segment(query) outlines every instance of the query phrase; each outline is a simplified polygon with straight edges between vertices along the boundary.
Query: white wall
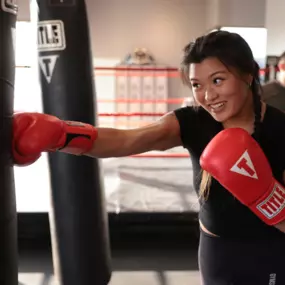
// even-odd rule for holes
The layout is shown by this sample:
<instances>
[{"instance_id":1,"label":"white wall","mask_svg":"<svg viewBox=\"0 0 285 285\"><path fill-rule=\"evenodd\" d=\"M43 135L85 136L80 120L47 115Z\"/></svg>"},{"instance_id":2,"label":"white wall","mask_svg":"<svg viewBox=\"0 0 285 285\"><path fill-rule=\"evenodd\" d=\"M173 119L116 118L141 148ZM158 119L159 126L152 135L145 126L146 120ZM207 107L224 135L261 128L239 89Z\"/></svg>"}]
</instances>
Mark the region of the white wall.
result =
<instances>
[{"instance_id":1,"label":"white wall","mask_svg":"<svg viewBox=\"0 0 285 285\"><path fill-rule=\"evenodd\" d=\"M142 1L132 0L89 0L87 5L88 7L88 16L90 24L93 54L95 58L121 59L127 54L132 51L137 47L145 47L153 54L158 63L165 64L171 66L178 67L181 59L182 49L191 39L205 32L206 4L205 0L146 0ZM170 97L184 97L188 95L189 91L183 86L178 78L170 80Z\"/></svg>"},{"instance_id":2,"label":"white wall","mask_svg":"<svg viewBox=\"0 0 285 285\"><path fill-rule=\"evenodd\" d=\"M207 0L207 14L206 25L207 29L212 29L219 26L244 27L264 27L265 23L265 4L266 0Z\"/></svg>"},{"instance_id":3,"label":"white wall","mask_svg":"<svg viewBox=\"0 0 285 285\"><path fill-rule=\"evenodd\" d=\"M206 20L205 18L206 24L206 30L211 30L219 25L220 8L219 3L220 0L206 0Z\"/></svg>"},{"instance_id":4,"label":"white wall","mask_svg":"<svg viewBox=\"0 0 285 285\"><path fill-rule=\"evenodd\" d=\"M192 0L188 1L182 0L146 0L142 1L132 0L88 0L90 26L92 31L93 49L95 57L122 57L132 50L136 47L146 47L153 53L159 62L171 65L175 65L179 64L181 49L189 40L205 31L205 0Z\"/></svg>"},{"instance_id":5,"label":"white wall","mask_svg":"<svg viewBox=\"0 0 285 285\"><path fill-rule=\"evenodd\" d=\"M18 20L23 21L29 21L30 19L30 1L33 1L31 0L19 0L17 4L18 4L18 17L17 15Z\"/></svg>"},{"instance_id":6,"label":"white wall","mask_svg":"<svg viewBox=\"0 0 285 285\"><path fill-rule=\"evenodd\" d=\"M265 23L264 19L265 15L265 0L220 0L220 26L234 26L255 27L264 27Z\"/></svg>"},{"instance_id":7,"label":"white wall","mask_svg":"<svg viewBox=\"0 0 285 285\"><path fill-rule=\"evenodd\" d=\"M285 25L284 21L285 13L285 0L266 0L266 6L265 25L268 31L267 50L267 55L280 55L285 49Z\"/></svg>"},{"instance_id":8,"label":"white wall","mask_svg":"<svg viewBox=\"0 0 285 285\"><path fill-rule=\"evenodd\" d=\"M205 10L206 0L146 0L142 1L136 0L86 0L92 38L92 46L95 57L108 57L121 58L134 48L140 46L144 46L152 51L160 62L176 66L179 62L179 57L181 49L189 40L205 31L205 21L206 17ZM30 19L29 7L32 0L22 0L18 2L19 7L18 20L25 21Z\"/></svg>"}]
</instances>

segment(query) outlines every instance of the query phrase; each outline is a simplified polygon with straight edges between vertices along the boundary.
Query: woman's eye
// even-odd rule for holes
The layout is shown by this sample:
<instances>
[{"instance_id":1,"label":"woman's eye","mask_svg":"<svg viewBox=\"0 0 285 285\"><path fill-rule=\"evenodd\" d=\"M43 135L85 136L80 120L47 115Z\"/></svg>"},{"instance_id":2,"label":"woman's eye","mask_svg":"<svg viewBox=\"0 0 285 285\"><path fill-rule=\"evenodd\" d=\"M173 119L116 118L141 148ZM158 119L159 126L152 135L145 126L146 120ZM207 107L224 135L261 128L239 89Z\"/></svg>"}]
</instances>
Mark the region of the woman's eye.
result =
<instances>
[{"instance_id":1,"label":"woman's eye","mask_svg":"<svg viewBox=\"0 0 285 285\"><path fill-rule=\"evenodd\" d=\"M214 84L221 84L223 80L222 78L216 78L213 80Z\"/></svg>"},{"instance_id":2,"label":"woman's eye","mask_svg":"<svg viewBox=\"0 0 285 285\"><path fill-rule=\"evenodd\" d=\"M199 88L201 86L197 83L192 83L192 87L195 88Z\"/></svg>"}]
</instances>

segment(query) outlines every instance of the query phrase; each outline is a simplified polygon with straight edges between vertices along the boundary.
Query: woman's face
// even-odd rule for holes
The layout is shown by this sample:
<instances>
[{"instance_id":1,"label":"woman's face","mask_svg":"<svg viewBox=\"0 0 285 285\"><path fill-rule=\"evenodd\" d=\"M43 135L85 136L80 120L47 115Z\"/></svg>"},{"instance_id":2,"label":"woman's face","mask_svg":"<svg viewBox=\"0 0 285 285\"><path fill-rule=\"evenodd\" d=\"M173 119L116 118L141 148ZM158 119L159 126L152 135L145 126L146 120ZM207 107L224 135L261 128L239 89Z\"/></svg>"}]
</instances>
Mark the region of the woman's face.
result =
<instances>
[{"instance_id":1,"label":"woman's face","mask_svg":"<svg viewBox=\"0 0 285 285\"><path fill-rule=\"evenodd\" d=\"M211 114L216 121L224 122L243 113L244 107L248 104L251 92L249 86L250 82L250 78L243 78L235 72L231 72L216 58L208 58L199 63L190 64L189 75L192 86L193 94L196 102Z\"/></svg>"}]
</instances>

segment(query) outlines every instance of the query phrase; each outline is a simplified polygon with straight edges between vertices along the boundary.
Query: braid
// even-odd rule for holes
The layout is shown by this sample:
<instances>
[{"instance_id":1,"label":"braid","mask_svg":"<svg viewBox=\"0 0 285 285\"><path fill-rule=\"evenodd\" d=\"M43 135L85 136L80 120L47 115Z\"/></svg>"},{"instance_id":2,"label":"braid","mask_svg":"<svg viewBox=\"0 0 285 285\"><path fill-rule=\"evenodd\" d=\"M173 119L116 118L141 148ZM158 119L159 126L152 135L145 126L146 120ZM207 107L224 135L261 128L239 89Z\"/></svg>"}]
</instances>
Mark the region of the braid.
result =
<instances>
[{"instance_id":1,"label":"braid","mask_svg":"<svg viewBox=\"0 0 285 285\"><path fill-rule=\"evenodd\" d=\"M262 110L261 95L261 86L259 78L259 66L255 61L254 72L254 78L251 87L253 95L253 100L255 117L254 128L254 133L257 140L259 139L261 130L261 114Z\"/></svg>"}]
</instances>

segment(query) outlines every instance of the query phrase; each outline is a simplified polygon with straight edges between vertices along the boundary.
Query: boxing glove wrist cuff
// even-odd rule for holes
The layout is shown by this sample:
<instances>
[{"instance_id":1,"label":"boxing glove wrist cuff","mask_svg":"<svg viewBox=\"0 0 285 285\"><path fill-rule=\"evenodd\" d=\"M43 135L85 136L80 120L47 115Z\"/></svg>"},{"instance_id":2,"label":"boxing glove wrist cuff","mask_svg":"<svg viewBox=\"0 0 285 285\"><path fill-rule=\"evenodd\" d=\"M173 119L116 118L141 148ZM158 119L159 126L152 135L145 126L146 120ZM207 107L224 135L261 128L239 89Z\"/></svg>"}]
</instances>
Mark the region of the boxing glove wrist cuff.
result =
<instances>
[{"instance_id":1,"label":"boxing glove wrist cuff","mask_svg":"<svg viewBox=\"0 0 285 285\"><path fill-rule=\"evenodd\" d=\"M268 225L275 225L279 223L285 219L285 190L283 186L274 179L273 179L271 184L267 192L254 203L250 207L251 210Z\"/></svg>"},{"instance_id":2,"label":"boxing glove wrist cuff","mask_svg":"<svg viewBox=\"0 0 285 285\"><path fill-rule=\"evenodd\" d=\"M68 121L63 121L64 126L65 130L65 136L63 144L57 151L59 151L75 155L83 155L91 150L96 139L98 135L97 129L93 126L88 124L78 122Z\"/></svg>"}]
</instances>

